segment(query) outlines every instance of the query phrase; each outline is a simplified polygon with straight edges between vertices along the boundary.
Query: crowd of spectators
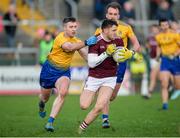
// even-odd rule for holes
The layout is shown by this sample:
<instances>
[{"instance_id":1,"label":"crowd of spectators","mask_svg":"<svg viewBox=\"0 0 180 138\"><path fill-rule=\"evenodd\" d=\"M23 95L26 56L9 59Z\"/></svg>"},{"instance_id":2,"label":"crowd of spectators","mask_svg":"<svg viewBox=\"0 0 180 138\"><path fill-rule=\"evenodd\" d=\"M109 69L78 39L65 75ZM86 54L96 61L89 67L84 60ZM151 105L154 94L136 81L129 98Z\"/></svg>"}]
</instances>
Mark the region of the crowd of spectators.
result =
<instances>
[{"instance_id":1,"label":"crowd of spectators","mask_svg":"<svg viewBox=\"0 0 180 138\"><path fill-rule=\"evenodd\" d=\"M107 4L113 1L120 3L121 7L121 15L120 19L131 24L133 20L135 20L136 19L135 14L135 8L132 0L94 0L94 18L100 20L104 19L105 14L104 16L102 13L106 13L104 11ZM149 19L157 20L162 18L166 18L166 19L174 21L175 19L175 17L173 11L172 12L173 4L174 4L172 0L149 0L150 9L149 10L149 16L148 14Z\"/></svg>"},{"instance_id":2,"label":"crowd of spectators","mask_svg":"<svg viewBox=\"0 0 180 138\"><path fill-rule=\"evenodd\" d=\"M135 19L136 21L135 10L135 6L133 2L135 2L132 0L94 0L94 18L101 20L105 18L105 15L101 13L105 13L105 9L106 5L113 1L120 3L121 7L121 13L120 20L121 20L133 26ZM0 15L0 32L5 34L6 42L7 47L10 48L16 47L17 43L16 42L16 35L18 27L18 21L20 20L16 12L16 7L14 3L10 4L9 9L6 13ZM177 26L179 25L175 18L174 14L172 9L174 4L172 0L149 0L149 6L150 4L149 13L149 19L156 20L163 18L170 19L168 20L174 21L173 26L174 28L178 28L178 32L180 30ZM41 32L42 36L38 34L36 40L42 40L40 39L43 38L46 31L41 28L37 30L37 31ZM67 7L67 16L71 16L70 14L71 9L66 0L64 0ZM33 1L34 0L22 0L22 3L30 5ZM39 41L31 45L36 45L36 47L40 47L39 42ZM74 0L74 2L78 4L78 3L82 1L78 0ZM6 21L6 24L2 25L2 21Z\"/></svg>"}]
</instances>

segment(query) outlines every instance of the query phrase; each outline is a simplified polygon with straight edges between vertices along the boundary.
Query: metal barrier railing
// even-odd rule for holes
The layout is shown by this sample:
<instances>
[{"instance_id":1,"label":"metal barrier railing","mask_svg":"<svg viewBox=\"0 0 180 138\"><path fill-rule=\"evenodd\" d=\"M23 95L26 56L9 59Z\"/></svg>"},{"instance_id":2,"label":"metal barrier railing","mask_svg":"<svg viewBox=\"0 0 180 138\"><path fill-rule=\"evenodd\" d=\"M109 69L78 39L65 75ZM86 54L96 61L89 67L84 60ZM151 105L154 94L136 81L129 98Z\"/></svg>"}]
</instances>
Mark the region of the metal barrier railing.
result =
<instances>
[{"instance_id":1,"label":"metal barrier railing","mask_svg":"<svg viewBox=\"0 0 180 138\"><path fill-rule=\"evenodd\" d=\"M0 48L0 54L14 54L14 59L12 59L16 62L14 64L18 66L18 65L22 65L21 64L20 62L21 58L20 54L34 54L35 56L35 61L36 59L35 64L38 64L38 60L39 54L38 48L24 48L20 46L16 47L18 48Z\"/></svg>"},{"instance_id":2,"label":"metal barrier railing","mask_svg":"<svg viewBox=\"0 0 180 138\"><path fill-rule=\"evenodd\" d=\"M61 26L62 24L60 20L41 20L37 21L31 20L20 20L16 25L20 26L30 25L31 26L38 25L38 26L42 25L53 26ZM15 25L14 23L10 22L11 21L2 20L2 25L5 25L3 26L8 25Z\"/></svg>"}]
</instances>

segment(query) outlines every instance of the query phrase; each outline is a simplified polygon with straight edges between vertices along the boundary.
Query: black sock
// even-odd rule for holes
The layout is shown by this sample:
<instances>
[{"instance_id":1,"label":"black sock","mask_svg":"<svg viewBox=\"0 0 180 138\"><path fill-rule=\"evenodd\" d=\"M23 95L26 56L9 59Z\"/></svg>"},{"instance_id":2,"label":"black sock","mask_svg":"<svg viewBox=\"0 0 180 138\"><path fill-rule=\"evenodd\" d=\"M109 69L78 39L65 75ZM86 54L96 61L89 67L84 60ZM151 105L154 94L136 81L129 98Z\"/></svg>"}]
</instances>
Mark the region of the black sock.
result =
<instances>
[{"instance_id":1,"label":"black sock","mask_svg":"<svg viewBox=\"0 0 180 138\"><path fill-rule=\"evenodd\" d=\"M42 101L39 102L40 111L43 111L45 106L45 103Z\"/></svg>"}]
</instances>

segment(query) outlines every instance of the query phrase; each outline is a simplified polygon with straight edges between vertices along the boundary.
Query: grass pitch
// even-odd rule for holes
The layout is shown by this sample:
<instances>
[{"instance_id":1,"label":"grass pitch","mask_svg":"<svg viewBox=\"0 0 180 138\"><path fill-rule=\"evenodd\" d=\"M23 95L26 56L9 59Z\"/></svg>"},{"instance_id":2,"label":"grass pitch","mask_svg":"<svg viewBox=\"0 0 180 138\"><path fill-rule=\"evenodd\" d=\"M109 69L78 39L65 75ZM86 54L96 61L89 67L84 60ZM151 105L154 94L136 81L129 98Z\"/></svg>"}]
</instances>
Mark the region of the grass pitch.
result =
<instances>
[{"instance_id":1,"label":"grass pitch","mask_svg":"<svg viewBox=\"0 0 180 138\"><path fill-rule=\"evenodd\" d=\"M58 116L54 123L55 131L53 133L45 131L44 126L47 122L48 116L42 120L38 115L38 96L0 96L0 136L16 137L14 136L23 137L42 137L40 136L47 137L82 137L113 137L117 136L130 137L128 136L137 137L143 137L157 136L166 137L164 136L179 137L180 135L180 98L176 100L169 102L169 111L164 111L158 110L161 106L161 101L160 94L156 94L149 100L142 99L139 95L133 96L123 97L119 97L113 102L111 104L110 118L111 128L107 129L101 129L101 117L99 116L89 127L86 132L81 135L77 135L77 130L80 123L84 118L89 111L82 111L79 107L79 96L71 95L67 96L62 112ZM56 97L52 96L46 106L46 110L49 115L53 100Z\"/></svg>"}]
</instances>

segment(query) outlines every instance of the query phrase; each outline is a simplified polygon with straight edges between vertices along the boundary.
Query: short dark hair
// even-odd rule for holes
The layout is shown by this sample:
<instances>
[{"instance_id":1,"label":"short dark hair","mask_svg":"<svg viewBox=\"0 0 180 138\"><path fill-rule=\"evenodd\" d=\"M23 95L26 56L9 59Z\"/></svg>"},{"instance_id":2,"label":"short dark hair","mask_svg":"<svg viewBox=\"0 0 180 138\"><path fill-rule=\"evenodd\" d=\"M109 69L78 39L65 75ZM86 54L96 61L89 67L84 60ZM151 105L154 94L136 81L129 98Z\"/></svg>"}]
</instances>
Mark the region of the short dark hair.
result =
<instances>
[{"instance_id":1,"label":"short dark hair","mask_svg":"<svg viewBox=\"0 0 180 138\"><path fill-rule=\"evenodd\" d=\"M159 18L159 25L163 22L168 22L169 24L169 20L165 18L161 18L160 20Z\"/></svg>"},{"instance_id":2,"label":"short dark hair","mask_svg":"<svg viewBox=\"0 0 180 138\"><path fill-rule=\"evenodd\" d=\"M106 6L106 14L109 8L111 8L118 9L120 13L121 7L121 5L117 2L112 2L110 3Z\"/></svg>"},{"instance_id":3,"label":"short dark hair","mask_svg":"<svg viewBox=\"0 0 180 138\"><path fill-rule=\"evenodd\" d=\"M112 27L113 25L118 26L117 22L113 20L105 19L102 23L101 28L102 30L106 28Z\"/></svg>"},{"instance_id":4,"label":"short dark hair","mask_svg":"<svg viewBox=\"0 0 180 138\"><path fill-rule=\"evenodd\" d=\"M63 24L65 24L69 22L76 22L76 18L72 17L65 17L63 20Z\"/></svg>"}]
</instances>

